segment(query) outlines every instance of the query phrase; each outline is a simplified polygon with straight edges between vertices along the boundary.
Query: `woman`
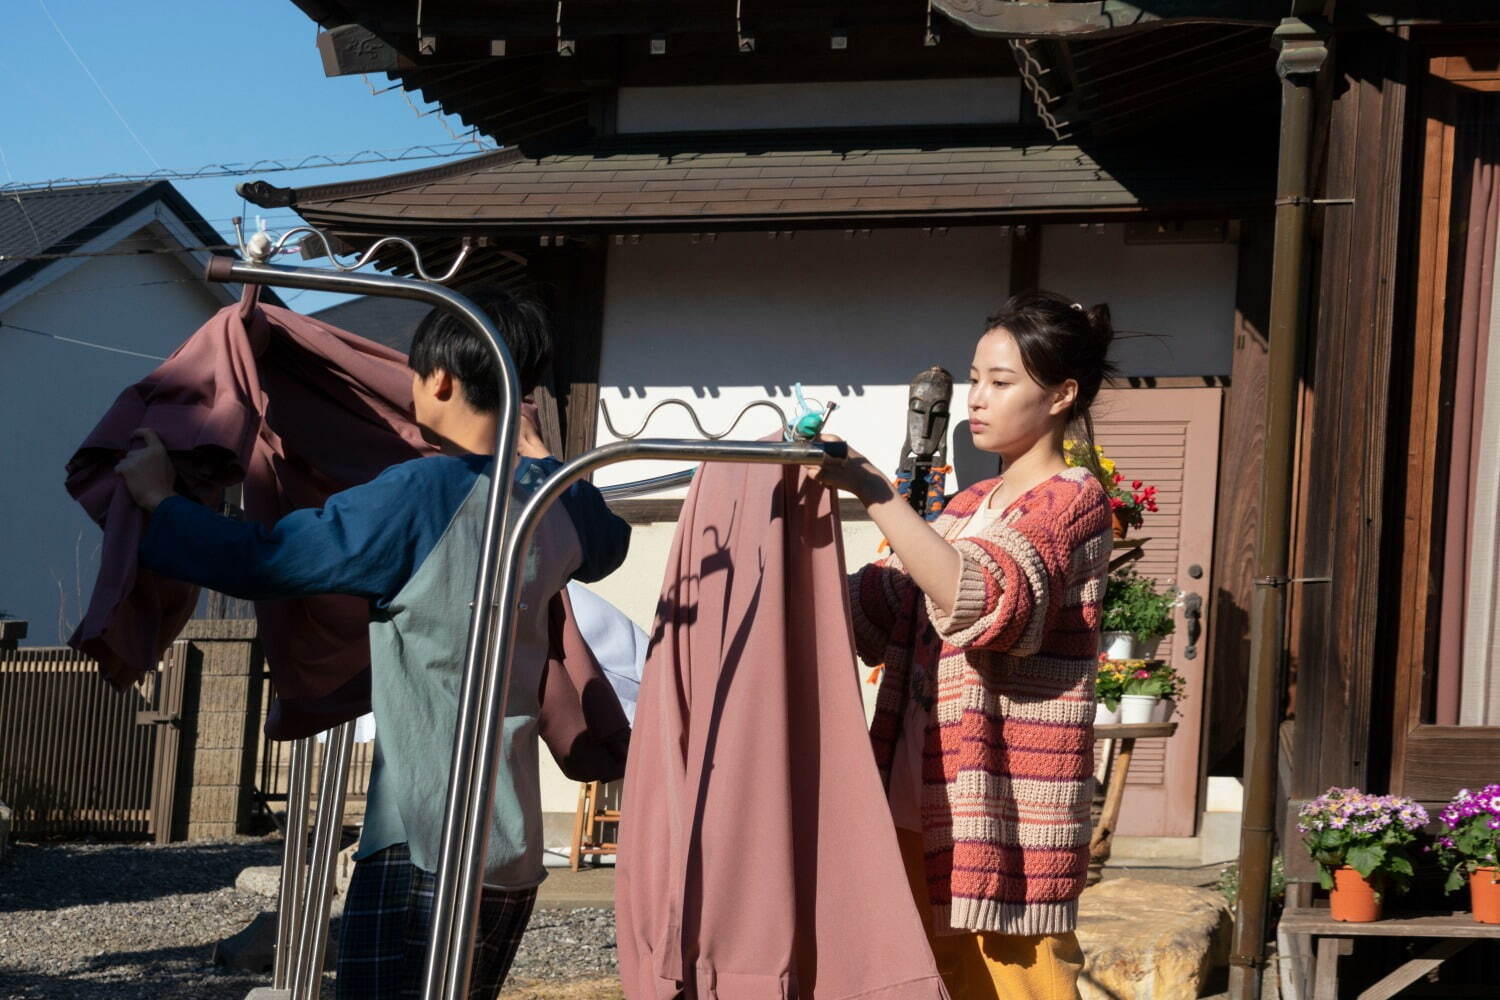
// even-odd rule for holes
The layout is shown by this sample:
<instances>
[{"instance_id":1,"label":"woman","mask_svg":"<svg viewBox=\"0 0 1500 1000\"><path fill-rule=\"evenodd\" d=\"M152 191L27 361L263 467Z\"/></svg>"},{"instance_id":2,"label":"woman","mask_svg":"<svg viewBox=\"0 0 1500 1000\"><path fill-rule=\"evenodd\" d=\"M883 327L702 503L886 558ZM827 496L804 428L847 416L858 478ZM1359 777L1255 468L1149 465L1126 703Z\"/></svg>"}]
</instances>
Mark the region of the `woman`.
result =
<instances>
[{"instance_id":1,"label":"woman","mask_svg":"<svg viewBox=\"0 0 1500 1000\"><path fill-rule=\"evenodd\" d=\"M916 901L924 918L940 971L955 1000L1075 998L1083 958L1073 930L1088 863L1095 669L1101 604L1111 544L1110 508L1096 475L1066 463L1063 441L1075 424L1091 437L1090 407L1111 368L1107 354L1113 337L1107 306L1089 309L1047 292L1014 296L988 323L976 346L970 373L969 430L977 448L1000 455L1005 475L974 485L953 498L937 522L926 523L863 456L854 453L816 474L822 483L854 493L889 540L893 555L850 577L852 614L860 658L885 667L871 733Z\"/></svg>"}]
</instances>

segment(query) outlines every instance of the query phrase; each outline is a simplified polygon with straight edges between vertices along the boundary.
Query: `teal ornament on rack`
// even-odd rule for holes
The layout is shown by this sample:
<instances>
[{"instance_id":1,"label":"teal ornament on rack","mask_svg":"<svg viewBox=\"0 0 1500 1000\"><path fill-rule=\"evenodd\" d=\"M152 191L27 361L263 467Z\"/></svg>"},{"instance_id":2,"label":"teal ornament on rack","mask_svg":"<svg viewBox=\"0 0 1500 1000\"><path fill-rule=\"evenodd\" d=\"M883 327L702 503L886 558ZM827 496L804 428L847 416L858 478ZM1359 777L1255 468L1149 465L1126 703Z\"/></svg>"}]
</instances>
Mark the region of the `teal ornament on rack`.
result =
<instances>
[{"instance_id":1,"label":"teal ornament on rack","mask_svg":"<svg viewBox=\"0 0 1500 1000\"><path fill-rule=\"evenodd\" d=\"M791 436L798 439L811 440L820 434L833 408L832 404L820 411L809 405L800 382L793 384L793 392L800 411L797 417L789 423L788 430Z\"/></svg>"}]
</instances>

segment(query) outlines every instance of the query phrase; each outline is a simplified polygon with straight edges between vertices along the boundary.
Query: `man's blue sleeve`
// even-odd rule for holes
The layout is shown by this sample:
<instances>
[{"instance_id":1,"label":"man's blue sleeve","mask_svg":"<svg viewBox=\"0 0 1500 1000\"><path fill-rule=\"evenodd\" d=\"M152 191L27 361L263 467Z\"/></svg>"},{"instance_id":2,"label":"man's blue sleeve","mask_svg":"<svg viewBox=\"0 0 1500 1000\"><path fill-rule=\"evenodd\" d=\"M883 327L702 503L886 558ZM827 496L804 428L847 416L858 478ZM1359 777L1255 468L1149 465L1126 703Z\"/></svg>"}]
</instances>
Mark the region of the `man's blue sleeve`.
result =
<instances>
[{"instance_id":1,"label":"man's blue sleeve","mask_svg":"<svg viewBox=\"0 0 1500 1000\"><path fill-rule=\"evenodd\" d=\"M293 511L270 527L227 519L183 497L168 498L153 511L140 550L141 564L162 575L195 583L241 599L268 600L337 592L388 601L405 584L440 537L473 484L473 475L461 459L427 458L396 465L369 483L332 495L322 508Z\"/></svg>"},{"instance_id":2,"label":"man's blue sleeve","mask_svg":"<svg viewBox=\"0 0 1500 1000\"><path fill-rule=\"evenodd\" d=\"M610 510L598 488L582 479L569 486L560 499L580 539L583 561L573 577L581 582L593 582L602 579L620 567L628 553L631 529L629 524ZM555 458L535 460L544 475L551 476L562 463Z\"/></svg>"}]
</instances>

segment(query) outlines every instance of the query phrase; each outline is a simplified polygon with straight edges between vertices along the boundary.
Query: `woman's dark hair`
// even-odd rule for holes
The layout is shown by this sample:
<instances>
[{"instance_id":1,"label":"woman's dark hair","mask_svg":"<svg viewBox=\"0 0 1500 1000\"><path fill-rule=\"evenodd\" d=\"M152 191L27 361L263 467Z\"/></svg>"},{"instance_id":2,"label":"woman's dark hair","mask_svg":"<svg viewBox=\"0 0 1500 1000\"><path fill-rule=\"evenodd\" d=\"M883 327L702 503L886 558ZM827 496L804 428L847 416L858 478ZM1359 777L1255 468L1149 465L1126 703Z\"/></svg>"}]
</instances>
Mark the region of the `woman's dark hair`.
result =
<instances>
[{"instance_id":1,"label":"woman's dark hair","mask_svg":"<svg viewBox=\"0 0 1500 1000\"><path fill-rule=\"evenodd\" d=\"M498 374L492 352L473 330L451 313L439 308L427 313L414 332L408 365L424 379L440 368L461 382L466 401L479 412L493 412L499 408ZM545 313L539 302L492 284L458 289L495 323L514 361L523 395L530 394L537 386L550 361L553 347Z\"/></svg>"},{"instance_id":2,"label":"woman's dark hair","mask_svg":"<svg viewBox=\"0 0 1500 1000\"><path fill-rule=\"evenodd\" d=\"M1082 423L1088 439L1093 440L1093 430L1090 409L1103 383L1117 372L1108 354L1115 335L1108 306L1100 303L1089 309L1062 296L1047 291L1031 291L1012 296L996 314L987 318L985 330L1005 329L1015 341L1028 374L1040 385L1050 388L1072 378L1079 388L1068 420Z\"/></svg>"}]
</instances>

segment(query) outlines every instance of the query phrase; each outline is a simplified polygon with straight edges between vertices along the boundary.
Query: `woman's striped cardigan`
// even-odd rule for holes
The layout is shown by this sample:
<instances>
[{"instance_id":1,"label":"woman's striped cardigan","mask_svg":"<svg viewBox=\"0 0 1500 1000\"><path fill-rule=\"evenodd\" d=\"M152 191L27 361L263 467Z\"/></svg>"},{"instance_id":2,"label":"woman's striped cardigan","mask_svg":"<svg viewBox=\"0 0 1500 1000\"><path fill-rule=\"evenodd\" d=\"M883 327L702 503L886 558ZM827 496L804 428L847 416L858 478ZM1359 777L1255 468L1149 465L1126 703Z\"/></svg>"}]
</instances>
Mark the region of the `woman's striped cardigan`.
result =
<instances>
[{"instance_id":1,"label":"woman's striped cardigan","mask_svg":"<svg viewBox=\"0 0 1500 1000\"><path fill-rule=\"evenodd\" d=\"M1087 870L1092 789L1094 690L1101 604L1111 545L1109 502L1096 478L1084 469L1070 469L1027 492L979 536L960 538L969 519L999 480L979 483L954 497L933 527L956 547L963 560L953 613L945 616L928 601L893 556L850 577L852 616L859 655L866 663L885 666L871 732L877 762L887 782L908 698L920 699L932 709L924 739L922 817L928 884L937 928L1025 935L1055 934L1073 930Z\"/></svg>"}]
</instances>

